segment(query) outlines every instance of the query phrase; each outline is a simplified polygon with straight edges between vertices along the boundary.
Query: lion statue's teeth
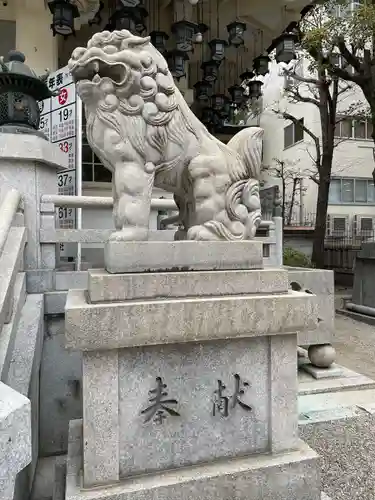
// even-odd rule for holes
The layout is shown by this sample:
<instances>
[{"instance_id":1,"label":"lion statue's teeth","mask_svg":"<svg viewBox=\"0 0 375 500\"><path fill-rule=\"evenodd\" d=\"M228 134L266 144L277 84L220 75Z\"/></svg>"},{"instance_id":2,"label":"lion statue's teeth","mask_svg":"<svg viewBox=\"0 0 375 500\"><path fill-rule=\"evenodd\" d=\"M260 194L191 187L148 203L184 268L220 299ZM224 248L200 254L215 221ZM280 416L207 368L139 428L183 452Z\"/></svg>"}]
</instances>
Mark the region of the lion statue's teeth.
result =
<instances>
[{"instance_id":1,"label":"lion statue's teeth","mask_svg":"<svg viewBox=\"0 0 375 500\"><path fill-rule=\"evenodd\" d=\"M176 86L163 56L151 45L149 37L143 38L122 30L118 31L96 33L84 48L75 49L69 64L74 79L79 83L78 90L85 106L87 126L87 138L94 152L113 174L114 218L116 231L111 239L120 240L147 239L152 191L154 185L173 193L179 210L181 225L176 237L200 240L240 240L252 238L261 219L258 183L261 165L263 130L254 126L241 131L226 146L212 136L192 112ZM99 85L91 85L90 78Z\"/></svg>"}]
</instances>

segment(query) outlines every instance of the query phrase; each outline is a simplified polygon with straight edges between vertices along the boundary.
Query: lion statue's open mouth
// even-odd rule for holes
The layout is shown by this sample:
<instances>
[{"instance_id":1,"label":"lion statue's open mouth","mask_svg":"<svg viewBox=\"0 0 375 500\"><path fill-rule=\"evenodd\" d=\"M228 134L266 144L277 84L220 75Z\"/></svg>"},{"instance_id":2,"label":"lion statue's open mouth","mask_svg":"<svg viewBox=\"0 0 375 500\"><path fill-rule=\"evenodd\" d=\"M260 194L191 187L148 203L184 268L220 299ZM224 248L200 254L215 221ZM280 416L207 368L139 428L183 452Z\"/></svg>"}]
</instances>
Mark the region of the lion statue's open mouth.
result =
<instances>
[{"instance_id":1,"label":"lion statue's open mouth","mask_svg":"<svg viewBox=\"0 0 375 500\"><path fill-rule=\"evenodd\" d=\"M117 232L112 235L112 239L138 240L147 238L153 185L173 193L180 212L181 228L179 237L198 240L240 240L254 237L260 218L259 186L258 181L261 162L263 130L255 127L239 132L226 146L212 136L192 112L176 86L165 59L151 44L149 37L134 36L126 30L109 32L105 31L95 34L85 48L80 47L75 49L69 62L69 67L85 107L88 140L93 150L107 168L113 172L114 219Z\"/></svg>"}]
</instances>

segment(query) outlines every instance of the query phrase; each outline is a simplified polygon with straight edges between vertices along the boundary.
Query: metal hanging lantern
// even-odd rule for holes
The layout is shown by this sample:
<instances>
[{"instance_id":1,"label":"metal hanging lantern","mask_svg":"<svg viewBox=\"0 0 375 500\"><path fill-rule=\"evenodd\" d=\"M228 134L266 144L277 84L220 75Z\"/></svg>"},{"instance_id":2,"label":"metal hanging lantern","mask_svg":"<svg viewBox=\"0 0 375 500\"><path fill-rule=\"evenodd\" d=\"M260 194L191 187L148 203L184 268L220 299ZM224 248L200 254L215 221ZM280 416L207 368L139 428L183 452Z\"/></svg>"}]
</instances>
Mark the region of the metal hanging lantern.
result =
<instances>
[{"instance_id":1,"label":"metal hanging lantern","mask_svg":"<svg viewBox=\"0 0 375 500\"><path fill-rule=\"evenodd\" d=\"M216 61L210 60L212 61L206 61L201 64L201 68L203 72L203 80L209 82L214 82L218 79L219 65L220 63Z\"/></svg>"},{"instance_id":2,"label":"metal hanging lantern","mask_svg":"<svg viewBox=\"0 0 375 500\"><path fill-rule=\"evenodd\" d=\"M268 74L269 72L269 66L270 58L266 55L260 55L254 59L253 63L253 67L256 74L260 76L264 76Z\"/></svg>"},{"instance_id":3,"label":"metal hanging lantern","mask_svg":"<svg viewBox=\"0 0 375 500\"><path fill-rule=\"evenodd\" d=\"M166 57L167 62L172 76L178 80L181 78L186 76L185 62L190 59L189 58L185 51L175 50L173 51L167 52Z\"/></svg>"},{"instance_id":4,"label":"metal hanging lantern","mask_svg":"<svg viewBox=\"0 0 375 500\"><path fill-rule=\"evenodd\" d=\"M227 41L222 39L212 39L208 44L210 48L211 52L211 59L214 61L221 62L225 57L225 50L228 45Z\"/></svg>"},{"instance_id":5,"label":"metal hanging lantern","mask_svg":"<svg viewBox=\"0 0 375 500\"><path fill-rule=\"evenodd\" d=\"M169 38L168 34L162 31L152 31L150 34L151 41L154 46L160 53L164 55L167 51L165 44L166 42Z\"/></svg>"},{"instance_id":6,"label":"metal hanging lantern","mask_svg":"<svg viewBox=\"0 0 375 500\"><path fill-rule=\"evenodd\" d=\"M48 4L49 9L53 17L51 27L54 36L59 35L66 37L71 35L75 35L74 24L74 19L79 17L79 12L77 6L72 4L69 0L50 0Z\"/></svg>"},{"instance_id":7,"label":"metal hanging lantern","mask_svg":"<svg viewBox=\"0 0 375 500\"><path fill-rule=\"evenodd\" d=\"M200 102L205 102L209 101L209 99L212 93L212 86L210 83L203 81L199 81L194 85L195 93L195 99Z\"/></svg>"},{"instance_id":8,"label":"metal hanging lantern","mask_svg":"<svg viewBox=\"0 0 375 500\"><path fill-rule=\"evenodd\" d=\"M211 103L212 109L216 112L221 112L223 111L226 104L229 100L224 94L216 94L211 97Z\"/></svg>"},{"instance_id":9,"label":"metal hanging lantern","mask_svg":"<svg viewBox=\"0 0 375 500\"><path fill-rule=\"evenodd\" d=\"M175 36L176 42L176 46L177 50L184 52L189 52L193 51L193 45L195 36L199 31L199 26L195 23L189 21L183 20L175 23L171 26L171 31Z\"/></svg>"},{"instance_id":10,"label":"metal hanging lantern","mask_svg":"<svg viewBox=\"0 0 375 500\"><path fill-rule=\"evenodd\" d=\"M116 10L110 18L109 23L107 27L110 31L115 30L120 30L125 29L136 35L140 35L146 28L145 23L145 19L148 15L147 11L141 4L135 7L123 6Z\"/></svg>"},{"instance_id":11,"label":"metal hanging lantern","mask_svg":"<svg viewBox=\"0 0 375 500\"><path fill-rule=\"evenodd\" d=\"M0 62L0 132L7 133L33 134L46 138L44 134L38 131L40 119L40 111L38 102L48 98L54 95L49 89L45 81L38 77L25 63L25 56L21 52L15 51L10 51L7 57L7 62Z\"/></svg>"},{"instance_id":12,"label":"metal hanging lantern","mask_svg":"<svg viewBox=\"0 0 375 500\"><path fill-rule=\"evenodd\" d=\"M209 27L205 24L203 23L199 23L197 28L197 32L195 33L193 41L195 44L199 44L203 43L203 38L204 34L208 31Z\"/></svg>"},{"instance_id":13,"label":"metal hanging lantern","mask_svg":"<svg viewBox=\"0 0 375 500\"><path fill-rule=\"evenodd\" d=\"M230 102L229 108L228 119L229 123L230 123L234 122L236 115L237 106L233 101L231 104Z\"/></svg>"},{"instance_id":14,"label":"metal hanging lantern","mask_svg":"<svg viewBox=\"0 0 375 500\"><path fill-rule=\"evenodd\" d=\"M244 99L244 89L242 86L238 85L232 85L228 90L229 93L231 97L233 103L237 105L241 105Z\"/></svg>"},{"instance_id":15,"label":"metal hanging lantern","mask_svg":"<svg viewBox=\"0 0 375 500\"><path fill-rule=\"evenodd\" d=\"M98 11L97 11L92 19L88 21L88 23L90 26L95 25L100 25L102 21L101 13L104 8L104 4L103 1L100 1Z\"/></svg>"},{"instance_id":16,"label":"metal hanging lantern","mask_svg":"<svg viewBox=\"0 0 375 500\"><path fill-rule=\"evenodd\" d=\"M229 39L228 37L229 44L235 47L238 47L244 44L244 34L247 28L245 23L237 21L235 21L227 25L227 29L229 34Z\"/></svg>"},{"instance_id":17,"label":"metal hanging lantern","mask_svg":"<svg viewBox=\"0 0 375 500\"><path fill-rule=\"evenodd\" d=\"M244 71L239 77L242 83L245 83L254 78L255 75L254 72L251 71L247 69L247 70Z\"/></svg>"},{"instance_id":18,"label":"metal hanging lantern","mask_svg":"<svg viewBox=\"0 0 375 500\"><path fill-rule=\"evenodd\" d=\"M283 33L274 41L273 45L276 50L275 58L278 64L279 63L283 62L288 64L290 62L294 59L296 59L296 43L298 39L297 35L294 33Z\"/></svg>"},{"instance_id":19,"label":"metal hanging lantern","mask_svg":"<svg viewBox=\"0 0 375 500\"><path fill-rule=\"evenodd\" d=\"M259 80L251 80L251 81L247 83L247 84L249 91L249 97L252 98L257 99L261 97L262 96L262 92L261 88L263 84L264 83Z\"/></svg>"},{"instance_id":20,"label":"metal hanging lantern","mask_svg":"<svg viewBox=\"0 0 375 500\"><path fill-rule=\"evenodd\" d=\"M206 107L201 110L201 121L207 126L212 124L213 122L214 117L214 113L213 109L209 107Z\"/></svg>"},{"instance_id":21,"label":"metal hanging lantern","mask_svg":"<svg viewBox=\"0 0 375 500\"><path fill-rule=\"evenodd\" d=\"M142 35L144 31L146 31L147 27L146 26L146 19L148 16L148 12L146 8L142 5L140 4L134 8L136 20L135 30L138 35Z\"/></svg>"}]
</instances>

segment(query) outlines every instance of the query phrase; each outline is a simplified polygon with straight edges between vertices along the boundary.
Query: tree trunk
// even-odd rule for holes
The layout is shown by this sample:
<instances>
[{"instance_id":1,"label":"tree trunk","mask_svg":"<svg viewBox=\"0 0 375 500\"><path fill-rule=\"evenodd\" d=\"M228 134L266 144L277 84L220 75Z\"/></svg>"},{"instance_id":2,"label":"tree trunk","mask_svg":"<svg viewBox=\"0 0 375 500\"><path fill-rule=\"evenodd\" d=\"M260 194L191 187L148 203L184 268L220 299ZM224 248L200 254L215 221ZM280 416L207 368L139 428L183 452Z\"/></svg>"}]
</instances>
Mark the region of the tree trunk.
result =
<instances>
[{"instance_id":1,"label":"tree trunk","mask_svg":"<svg viewBox=\"0 0 375 500\"><path fill-rule=\"evenodd\" d=\"M287 225L291 225L292 218L293 214L293 210L295 202L296 191L298 179L296 178L294 179L293 180L293 185L291 198L289 210Z\"/></svg>"},{"instance_id":2,"label":"tree trunk","mask_svg":"<svg viewBox=\"0 0 375 500\"><path fill-rule=\"evenodd\" d=\"M328 203L330 180L331 167L333 154L331 155L324 155L323 153L322 163L320 171L320 180L318 188L318 192L316 214L313 248L312 257L312 261L316 268L324 268L324 245L326 229L326 224Z\"/></svg>"},{"instance_id":3,"label":"tree trunk","mask_svg":"<svg viewBox=\"0 0 375 500\"><path fill-rule=\"evenodd\" d=\"M285 207L286 201L286 182L284 176L282 178L282 218L283 224L284 226L286 221L285 218L285 213L286 205Z\"/></svg>"}]
</instances>

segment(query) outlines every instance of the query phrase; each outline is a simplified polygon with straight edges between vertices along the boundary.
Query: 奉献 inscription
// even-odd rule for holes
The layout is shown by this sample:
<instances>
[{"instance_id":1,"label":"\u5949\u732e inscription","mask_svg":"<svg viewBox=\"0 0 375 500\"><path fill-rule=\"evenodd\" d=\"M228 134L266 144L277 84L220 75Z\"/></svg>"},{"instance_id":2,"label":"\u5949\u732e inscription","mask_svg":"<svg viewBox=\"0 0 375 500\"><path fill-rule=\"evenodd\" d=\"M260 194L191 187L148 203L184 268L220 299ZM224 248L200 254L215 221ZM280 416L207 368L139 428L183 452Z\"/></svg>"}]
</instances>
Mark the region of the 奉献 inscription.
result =
<instances>
[{"instance_id":1,"label":"\u5949\u732e inscription","mask_svg":"<svg viewBox=\"0 0 375 500\"><path fill-rule=\"evenodd\" d=\"M178 404L178 401L175 399L167 399L168 393L166 390L168 384L164 384L161 377L156 377L156 388L149 391L149 401L150 405L148 407L141 411L141 414L146 416L144 422L146 423L152 420L161 425L168 415L175 417L180 415L176 410L171 407Z\"/></svg>"},{"instance_id":2,"label":"\u5949\u732e inscription","mask_svg":"<svg viewBox=\"0 0 375 500\"><path fill-rule=\"evenodd\" d=\"M244 411L251 411L253 408L242 401L242 397L245 393L245 389L249 386L249 382L242 382L240 377L237 373L234 376L234 393L230 396L226 395L225 392L227 389L226 385L220 380L216 381L218 382L217 388L214 392L213 408L212 413L214 417L218 414L224 417L229 417L229 410L235 408L238 404Z\"/></svg>"}]
</instances>

